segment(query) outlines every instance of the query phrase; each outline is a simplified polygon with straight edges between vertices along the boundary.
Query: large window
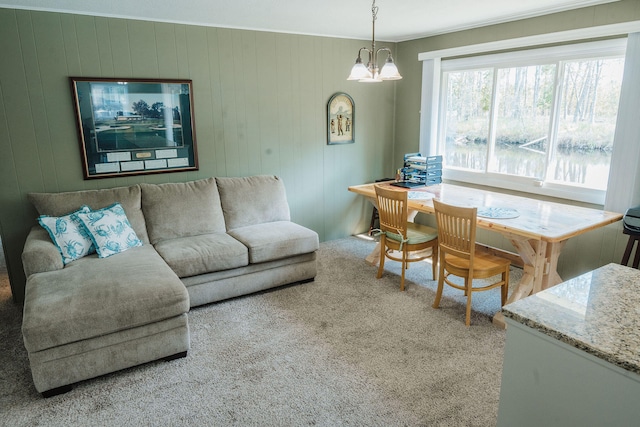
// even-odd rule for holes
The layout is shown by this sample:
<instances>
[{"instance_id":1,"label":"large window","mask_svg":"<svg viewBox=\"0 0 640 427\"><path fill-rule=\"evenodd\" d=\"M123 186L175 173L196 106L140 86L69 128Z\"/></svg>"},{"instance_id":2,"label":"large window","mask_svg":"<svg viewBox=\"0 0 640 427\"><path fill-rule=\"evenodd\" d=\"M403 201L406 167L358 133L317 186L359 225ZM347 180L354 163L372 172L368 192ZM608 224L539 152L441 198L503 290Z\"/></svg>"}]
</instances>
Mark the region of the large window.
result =
<instances>
[{"instance_id":1,"label":"large window","mask_svg":"<svg viewBox=\"0 0 640 427\"><path fill-rule=\"evenodd\" d=\"M528 188L545 188L560 196L591 201L603 198L607 185L624 64L624 41L616 40L442 61L442 72L437 149L443 155L448 178L522 190Z\"/></svg>"}]
</instances>

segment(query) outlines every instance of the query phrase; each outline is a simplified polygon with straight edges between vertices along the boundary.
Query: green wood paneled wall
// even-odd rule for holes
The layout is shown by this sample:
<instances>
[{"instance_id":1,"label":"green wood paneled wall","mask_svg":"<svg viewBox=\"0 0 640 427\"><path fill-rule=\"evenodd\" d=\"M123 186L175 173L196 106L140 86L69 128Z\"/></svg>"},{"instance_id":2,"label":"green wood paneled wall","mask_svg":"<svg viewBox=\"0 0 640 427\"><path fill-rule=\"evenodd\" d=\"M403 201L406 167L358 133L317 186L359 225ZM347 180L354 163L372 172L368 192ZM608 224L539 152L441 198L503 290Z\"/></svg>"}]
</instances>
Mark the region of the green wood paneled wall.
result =
<instances>
[{"instance_id":1,"label":"green wood paneled wall","mask_svg":"<svg viewBox=\"0 0 640 427\"><path fill-rule=\"evenodd\" d=\"M24 281L20 256L27 232L35 223L37 214L27 200L28 192L52 192L124 186L140 182L176 182L216 176L244 176L258 174L274 174L282 177L285 183L293 220L318 232L322 241L344 237L366 229L368 205L347 190L347 186L375 180L394 168L388 161L392 155L395 84L366 85L345 81L362 41L249 31L0 8L0 226L14 297L18 302L23 299ZM92 180L83 180L70 87L68 76L107 77L178 78L192 80L200 171ZM330 95L343 90L353 97L356 107L355 144L326 146L326 105Z\"/></svg>"}]
</instances>

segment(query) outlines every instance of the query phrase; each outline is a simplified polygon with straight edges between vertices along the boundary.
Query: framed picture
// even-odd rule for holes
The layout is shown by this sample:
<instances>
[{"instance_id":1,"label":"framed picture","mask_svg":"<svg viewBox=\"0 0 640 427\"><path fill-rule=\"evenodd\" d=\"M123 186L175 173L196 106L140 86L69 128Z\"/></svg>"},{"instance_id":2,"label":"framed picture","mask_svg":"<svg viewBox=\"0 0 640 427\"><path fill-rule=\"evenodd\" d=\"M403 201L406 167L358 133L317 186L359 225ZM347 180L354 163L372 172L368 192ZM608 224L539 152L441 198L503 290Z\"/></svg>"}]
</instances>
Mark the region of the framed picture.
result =
<instances>
[{"instance_id":1,"label":"framed picture","mask_svg":"<svg viewBox=\"0 0 640 427\"><path fill-rule=\"evenodd\" d=\"M353 100L347 93L338 92L331 96L328 102L327 111L327 144L347 144L355 142L354 134L355 114L355 105Z\"/></svg>"},{"instance_id":2,"label":"framed picture","mask_svg":"<svg viewBox=\"0 0 640 427\"><path fill-rule=\"evenodd\" d=\"M70 77L79 135L80 148L85 179L192 170L198 170L191 80L127 79Z\"/></svg>"}]
</instances>

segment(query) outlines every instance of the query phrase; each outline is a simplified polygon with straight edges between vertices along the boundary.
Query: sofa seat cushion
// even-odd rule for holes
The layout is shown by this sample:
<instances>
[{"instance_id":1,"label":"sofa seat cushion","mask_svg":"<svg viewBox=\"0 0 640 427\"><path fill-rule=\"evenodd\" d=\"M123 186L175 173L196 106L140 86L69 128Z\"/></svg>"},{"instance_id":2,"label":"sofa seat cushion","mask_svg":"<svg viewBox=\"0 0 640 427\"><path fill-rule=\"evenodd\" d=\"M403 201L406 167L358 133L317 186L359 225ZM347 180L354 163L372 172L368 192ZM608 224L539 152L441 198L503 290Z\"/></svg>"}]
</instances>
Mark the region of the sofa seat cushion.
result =
<instances>
[{"instance_id":1,"label":"sofa seat cushion","mask_svg":"<svg viewBox=\"0 0 640 427\"><path fill-rule=\"evenodd\" d=\"M258 263L270 261L292 256L313 252L319 248L319 241L317 233L311 230L290 221L278 221L268 223L244 227L232 230L228 233L249 248L249 259L250 263Z\"/></svg>"},{"instance_id":2,"label":"sofa seat cushion","mask_svg":"<svg viewBox=\"0 0 640 427\"><path fill-rule=\"evenodd\" d=\"M30 352L39 351L74 342L108 334L178 316L189 311L189 298L185 287L176 275L149 244L101 260L94 254L72 262L61 270L34 274L29 277L26 287L22 330L26 349Z\"/></svg>"},{"instance_id":3,"label":"sofa seat cushion","mask_svg":"<svg viewBox=\"0 0 640 427\"><path fill-rule=\"evenodd\" d=\"M142 207L145 217L150 243L155 244L164 240L214 233L224 233L226 228L215 178L205 179L181 183L152 184L140 183L142 195Z\"/></svg>"},{"instance_id":4,"label":"sofa seat cushion","mask_svg":"<svg viewBox=\"0 0 640 427\"><path fill-rule=\"evenodd\" d=\"M176 274L180 277L186 277L206 273L236 268L247 265L249 257L247 247L226 233L214 233L161 241L155 245L157 251Z\"/></svg>"}]
</instances>

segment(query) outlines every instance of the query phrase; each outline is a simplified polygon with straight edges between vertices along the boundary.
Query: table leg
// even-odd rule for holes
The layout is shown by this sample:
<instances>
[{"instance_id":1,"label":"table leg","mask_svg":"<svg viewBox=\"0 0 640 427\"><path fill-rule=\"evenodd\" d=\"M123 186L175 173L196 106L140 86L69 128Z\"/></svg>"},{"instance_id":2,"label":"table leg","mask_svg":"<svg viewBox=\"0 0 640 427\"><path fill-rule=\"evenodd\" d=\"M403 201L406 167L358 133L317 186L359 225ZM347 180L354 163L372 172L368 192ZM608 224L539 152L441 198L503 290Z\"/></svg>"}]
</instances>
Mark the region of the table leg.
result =
<instances>
[{"instance_id":1,"label":"table leg","mask_svg":"<svg viewBox=\"0 0 640 427\"><path fill-rule=\"evenodd\" d=\"M365 259L365 261L369 264L373 266L378 266L380 258L381 250L381 246L379 242L377 242L376 245L373 250Z\"/></svg>"},{"instance_id":2,"label":"table leg","mask_svg":"<svg viewBox=\"0 0 640 427\"><path fill-rule=\"evenodd\" d=\"M514 235L509 235L510 240L518 252L523 262L523 274L521 279L515 286L511 294L505 303L508 304L514 302L542 290L544 277L549 264L547 257L548 253L553 252L546 249L548 245L546 241L532 239L528 239ZM493 319L493 323L501 327L506 327L502 313L498 311ZM555 251L559 254L559 248ZM557 256L555 262L557 263Z\"/></svg>"},{"instance_id":3,"label":"table leg","mask_svg":"<svg viewBox=\"0 0 640 427\"><path fill-rule=\"evenodd\" d=\"M566 241L547 243L547 252L546 259L547 257L548 266L547 270L543 275L542 286L542 290L547 289L560 283L563 281L557 271L558 259L561 252L566 242Z\"/></svg>"},{"instance_id":4,"label":"table leg","mask_svg":"<svg viewBox=\"0 0 640 427\"><path fill-rule=\"evenodd\" d=\"M562 279L557 271L558 259L561 252L567 240L556 242L549 242L531 239L531 241L517 236L509 236L512 243L516 248L524 263L522 279L515 287L507 301L506 304L512 303L533 294L561 283ZM502 327L506 327L502 313L498 312L493 319L493 323Z\"/></svg>"}]
</instances>

